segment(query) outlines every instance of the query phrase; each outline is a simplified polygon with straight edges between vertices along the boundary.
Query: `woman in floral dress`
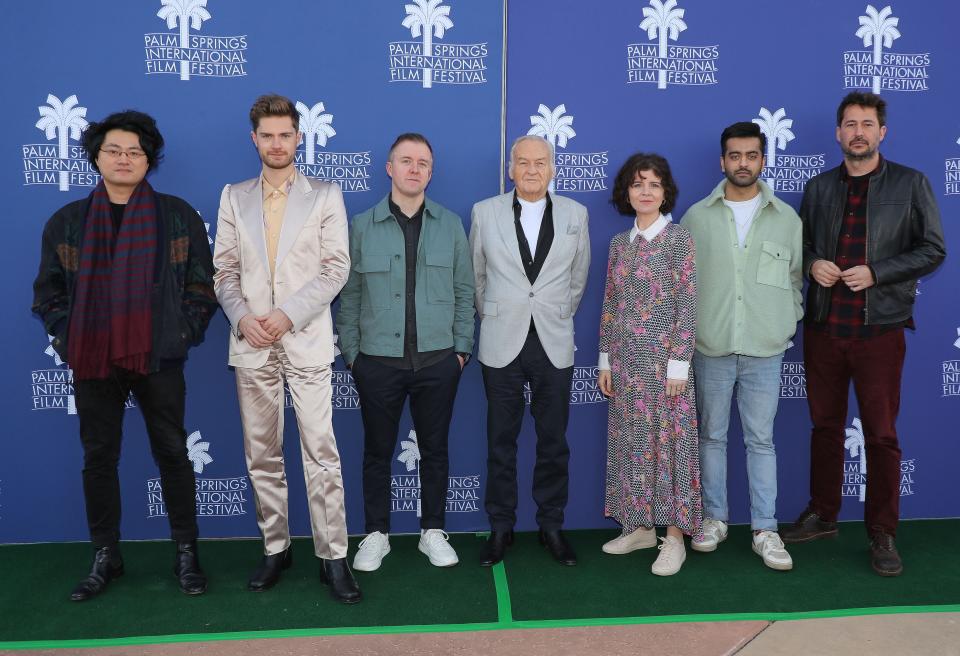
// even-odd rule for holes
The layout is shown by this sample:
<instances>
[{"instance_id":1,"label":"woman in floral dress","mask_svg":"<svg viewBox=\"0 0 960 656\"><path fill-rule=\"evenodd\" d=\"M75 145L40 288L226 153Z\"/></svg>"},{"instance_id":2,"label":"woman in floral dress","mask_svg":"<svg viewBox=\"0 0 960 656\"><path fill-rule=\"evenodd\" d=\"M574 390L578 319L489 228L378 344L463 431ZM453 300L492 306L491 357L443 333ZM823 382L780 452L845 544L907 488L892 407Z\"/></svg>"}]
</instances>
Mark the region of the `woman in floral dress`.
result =
<instances>
[{"instance_id":1,"label":"woman in floral dress","mask_svg":"<svg viewBox=\"0 0 960 656\"><path fill-rule=\"evenodd\" d=\"M678 193L666 159L658 155L638 153L629 158L617 175L612 201L621 214L636 217L630 230L616 235L611 241L600 330L599 388L609 397L605 515L621 523L623 535L604 545L604 552L619 554L656 545L655 526L667 526L652 573L663 576L677 573L685 559L684 534L695 536L701 533L702 510L694 384L690 363L694 350L696 314L696 278L693 241L687 231L664 216L672 210Z\"/></svg>"}]
</instances>

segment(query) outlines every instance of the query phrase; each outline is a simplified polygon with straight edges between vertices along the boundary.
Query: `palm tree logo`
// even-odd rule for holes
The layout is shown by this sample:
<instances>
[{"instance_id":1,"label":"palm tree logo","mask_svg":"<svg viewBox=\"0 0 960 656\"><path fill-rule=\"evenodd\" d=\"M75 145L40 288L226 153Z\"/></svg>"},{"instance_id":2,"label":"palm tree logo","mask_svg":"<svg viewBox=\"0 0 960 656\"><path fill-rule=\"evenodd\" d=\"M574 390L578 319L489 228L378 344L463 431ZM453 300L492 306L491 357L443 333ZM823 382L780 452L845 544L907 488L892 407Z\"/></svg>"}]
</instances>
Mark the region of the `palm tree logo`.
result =
<instances>
[{"instance_id":1,"label":"palm tree logo","mask_svg":"<svg viewBox=\"0 0 960 656\"><path fill-rule=\"evenodd\" d=\"M876 8L868 4L866 8L866 15L859 16L859 27L855 34L863 40L864 47L873 47L873 64L877 66L881 65L882 47L891 48L894 40L901 36L897 26L900 19L892 16L892 8L888 6L878 12ZM874 75L872 92L879 95L881 80L879 75Z\"/></svg>"},{"instance_id":2,"label":"palm tree logo","mask_svg":"<svg viewBox=\"0 0 960 656\"><path fill-rule=\"evenodd\" d=\"M956 348L960 349L960 327L958 327L957 330L958 338L953 344Z\"/></svg>"},{"instance_id":3,"label":"palm tree logo","mask_svg":"<svg viewBox=\"0 0 960 656\"><path fill-rule=\"evenodd\" d=\"M43 131L47 139L58 138L58 155L60 159L69 159L69 139L79 140L82 132L89 125L85 117L87 108L78 105L77 95L72 95L62 102L54 95L48 94L46 101L47 105L38 107L40 118L34 127ZM59 173L59 191L69 191L69 172L62 169Z\"/></svg>"},{"instance_id":4,"label":"palm tree logo","mask_svg":"<svg viewBox=\"0 0 960 656\"><path fill-rule=\"evenodd\" d=\"M650 7L644 7L642 12L645 17L638 27L647 31L648 38L652 40L658 39L658 58L666 59L668 52L668 39L678 40L679 33L688 27L682 19L686 10L677 8L677 0L667 0L663 2L659 0L649 0ZM658 73L658 89L665 89L667 84L666 69L660 69Z\"/></svg>"},{"instance_id":5,"label":"palm tree logo","mask_svg":"<svg viewBox=\"0 0 960 656\"><path fill-rule=\"evenodd\" d=\"M51 344L45 349L44 353L54 359L55 366L60 366L64 364L64 362L56 351L52 346L52 342L54 339L53 335L48 335L48 339Z\"/></svg>"},{"instance_id":6,"label":"palm tree logo","mask_svg":"<svg viewBox=\"0 0 960 656\"><path fill-rule=\"evenodd\" d=\"M848 450L851 457L859 457L859 470L862 482L859 486L859 501L865 501L866 487L867 463L865 447L865 440L861 420L858 418L854 418L851 427L845 430L846 438L844 444L844 448Z\"/></svg>"},{"instance_id":7,"label":"palm tree logo","mask_svg":"<svg viewBox=\"0 0 960 656\"><path fill-rule=\"evenodd\" d=\"M565 114L566 110L564 103L551 110L544 104L540 104L538 108L538 114L530 116L531 127L528 131L527 135L539 136L548 141L555 152L557 146L566 148L568 140L575 137L576 133L572 127L574 116ZM554 191L554 181L550 180L550 191Z\"/></svg>"},{"instance_id":8,"label":"palm tree logo","mask_svg":"<svg viewBox=\"0 0 960 656\"><path fill-rule=\"evenodd\" d=\"M323 102L319 102L308 108L303 102L298 101L295 106L299 114L300 130L304 134L305 144L305 164L310 165L315 164L315 146L325 147L329 138L335 136L336 132L331 124L333 120L333 114L324 113L325 109Z\"/></svg>"},{"instance_id":9,"label":"palm tree logo","mask_svg":"<svg viewBox=\"0 0 960 656\"><path fill-rule=\"evenodd\" d=\"M190 46L189 41L190 29L199 30L203 21L211 19L211 15L206 8L207 0L161 0L161 7L156 16L165 20L168 28L173 29L179 25L180 39L180 47L187 50ZM189 80L189 62L185 60L180 60L180 80Z\"/></svg>"},{"instance_id":10,"label":"palm tree logo","mask_svg":"<svg viewBox=\"0 0 960 656\"><path fill-rule=\"evenodd\" d=\"M453 22L449 19L450 6L440 6L443 0L413 0L413 4L406 4L405 8L407 15L402 22L403 26L411 30L411 34L414 38L423 37L423 56L427 58L432 57L432 40L435 35L437 39L442 39L446 30L453 27ZM422 88L432 88L432 67L424 66Z\"/></svg>"},{"instance_id":11,"label":"palm tree logo","mask_svg":"<svg viewBox=\"0 0 960 656\"><path fill-rule=\"evenodd\" d=\"M188 450L188 458L193 464L193 469L196 474L202 473L205 465L212 463L213 459L208 452L211 443L205 441L201 441L202 437L200 431L194 431L188 436L186 445Z\"/></svg>"},{"instance_id":12,"label":"palm tree logo","mask_svg":"<svg viewBox=\"0 0 960 656\"><path fill-rule=\"evenodd\" d=\"M785 110L782 106L772 114L764 107L760 107L758 118L754 118L752 122L759 125L767 140L766 168L776 168L776 149L784 150L788 142L796 138L791 129L793 123L792 119L787 119ZM765 180L772 187L775 183L771 177Z\"/></svg>"},{"instance_id":13,"label":"palm tree logo","mask_svg":"<svg viewBox=\"0 0 960 656\"><path fill-rule=\"evenodd\" d=\"M417 471L417 483L418 489L420 488L419 465L421 458L417 437L415 430L410 429L407 440L402 440L400 445L402 450L397 460L405 465L407 472ZM417 517L421 517L421 503L420 494L418 494L416 512Z\"/></svg>"}]
</instances>

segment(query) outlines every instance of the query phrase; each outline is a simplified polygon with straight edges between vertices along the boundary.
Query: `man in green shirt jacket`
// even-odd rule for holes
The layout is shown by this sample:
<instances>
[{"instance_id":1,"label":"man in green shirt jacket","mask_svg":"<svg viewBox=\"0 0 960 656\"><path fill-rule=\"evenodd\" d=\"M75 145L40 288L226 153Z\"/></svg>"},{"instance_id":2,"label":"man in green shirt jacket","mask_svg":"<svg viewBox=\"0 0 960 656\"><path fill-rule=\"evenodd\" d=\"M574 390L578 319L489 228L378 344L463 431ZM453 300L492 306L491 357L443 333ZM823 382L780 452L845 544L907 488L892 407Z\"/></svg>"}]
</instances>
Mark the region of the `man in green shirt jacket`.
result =
<instances>
[{"instance_id":1,"label":"man in green shirt jacket","mask_svg":"<svg viewBox=\"0 0 960 656\"><path fill-rule=\"evenodd\" d=\"M776 570L791 570L793 562L777 532L776 508L777 472L773 428L779 400L781 361L802 315L802 223L794 210L778 199L759 177L765 165L766 137L756 123L742 122L726 127L721 136L721 169L725 176L711 194L691 207L680 222L691 234L695 243L698 278L698 304L696 349L693 360L700 420L700 453L704 518L704 537L691 543L694 550L708 553L727 537L728 508L726 488L727 438L732 395L735 389L746 449L754 552L761 556L765 565Z\"/></svg>"},{"instance_id":2,"label":"man in green shirt jacket","mask_svg":"<svg viewBox=\"0 0 960 656\"><path fill-rule=\"evenodd\" d=\"M366 535L354 559L355 570L376 571L390 550L390 470L404 401L408 397L420 455L421 504L421 536L419 548L434 566L454 566L459 560L443 529L448 481L448 433L460 374L470 357L474 341L474 274L467 239L460 217L424 196L433 168L433 150L424 135L408 133L400 135L390 148L386 170L392 181L390 193L373 207L354 217L350 226L350 271L336 319L343 358L351 370L358 392L364 429L363 487Z\"/></svg>"}]
</instances>

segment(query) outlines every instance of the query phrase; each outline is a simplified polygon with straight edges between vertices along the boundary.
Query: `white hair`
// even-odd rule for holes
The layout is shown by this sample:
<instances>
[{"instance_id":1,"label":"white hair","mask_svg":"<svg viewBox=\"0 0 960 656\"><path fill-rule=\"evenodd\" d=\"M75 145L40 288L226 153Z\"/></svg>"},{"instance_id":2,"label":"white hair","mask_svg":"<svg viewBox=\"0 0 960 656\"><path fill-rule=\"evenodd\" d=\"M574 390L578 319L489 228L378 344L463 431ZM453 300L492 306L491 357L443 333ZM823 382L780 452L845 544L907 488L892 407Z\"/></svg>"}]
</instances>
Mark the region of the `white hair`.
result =
<instances>
[{"instance_id":1,"label":"white hair","mask_svg":"<svg viewBox=\"0 0 960 656\"><path fill-rule=\"evenodd\" d=\"M541 136L535 135L527 134L519 137L514 140L511 146L508 170L512 172L515 162L515 151L520 144L526 141L532 141L546 146L549 154L549 165L552 172L555 168L555 151L553 145L546 139Z\"/></svg>"}]
</instances>

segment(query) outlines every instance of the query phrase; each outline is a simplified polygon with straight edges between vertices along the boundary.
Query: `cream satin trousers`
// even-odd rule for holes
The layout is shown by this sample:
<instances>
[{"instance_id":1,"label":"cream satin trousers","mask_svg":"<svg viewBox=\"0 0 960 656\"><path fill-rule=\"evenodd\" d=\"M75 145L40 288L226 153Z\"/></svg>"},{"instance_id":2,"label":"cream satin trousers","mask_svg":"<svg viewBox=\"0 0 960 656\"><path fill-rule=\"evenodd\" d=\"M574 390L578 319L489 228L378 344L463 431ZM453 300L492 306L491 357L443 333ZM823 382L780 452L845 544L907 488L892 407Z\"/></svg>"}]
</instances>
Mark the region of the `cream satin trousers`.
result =
<instances>
[{"instance_id":1,"label":"cream satin trousers","mask_svg":"<svg viewBox=\"0 0 960 656\"><path fill-rule=\"evenodd\" d=\"M317 558L335 559L347 556L347 534L340 460L332 425L331 367L294 368L281 345L275 343L265 365L259 368L236 368L237 387L243 430L246 462L254 490L258 524L264 539L264 554L270 555L282 552L290 545L288 521L288 496L283 453L284 402L284 377L289 387L298 424L303 465L315 551Z\"/></svg>"}]
</instances>

